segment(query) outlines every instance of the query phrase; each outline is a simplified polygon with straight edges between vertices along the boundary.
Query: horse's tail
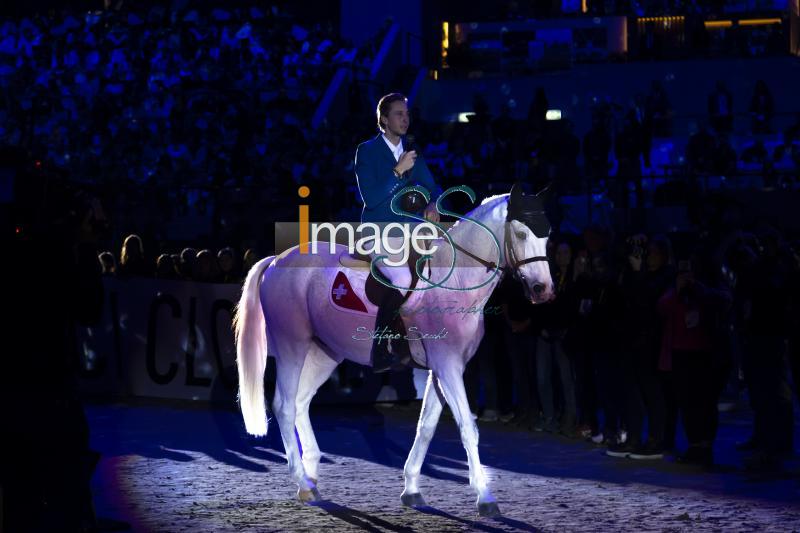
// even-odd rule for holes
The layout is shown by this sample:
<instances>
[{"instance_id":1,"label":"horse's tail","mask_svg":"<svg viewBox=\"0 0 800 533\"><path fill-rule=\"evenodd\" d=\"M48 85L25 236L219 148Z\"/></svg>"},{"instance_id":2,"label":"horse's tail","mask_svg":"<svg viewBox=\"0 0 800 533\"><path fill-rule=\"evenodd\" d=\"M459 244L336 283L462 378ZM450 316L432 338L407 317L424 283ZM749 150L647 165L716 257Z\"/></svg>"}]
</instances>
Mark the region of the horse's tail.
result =
<instances>
[{"instance_id":1,"label":"horse's tail","mask_svg":"<svg viewBox=\"0 0 800 533\"><path fill-rule=\"evenodd\" d=\"M267 434L267 422L264 392L264 377L267 359L267 345L266 324L260 300L260 282L263 273L275 257L271 256L261 260L250 269L245 280L241 296L236 308L233 321L237 353L237 361L239 381L239 402L247 433L261 437Z\"/></svg>"}]
</instances>

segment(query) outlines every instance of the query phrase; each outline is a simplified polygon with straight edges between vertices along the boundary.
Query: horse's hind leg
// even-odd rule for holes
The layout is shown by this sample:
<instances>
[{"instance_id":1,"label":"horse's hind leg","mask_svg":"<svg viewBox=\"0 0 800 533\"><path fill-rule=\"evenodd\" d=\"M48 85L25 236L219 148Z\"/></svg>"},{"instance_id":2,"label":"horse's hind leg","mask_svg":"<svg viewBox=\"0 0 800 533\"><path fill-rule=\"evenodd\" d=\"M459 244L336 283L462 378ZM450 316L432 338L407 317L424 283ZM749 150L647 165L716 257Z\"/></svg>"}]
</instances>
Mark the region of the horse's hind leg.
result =
<instances>
[{"instance_id":1,"label":"horse's hind leg","mask_svg":"<svg viewBox=\"0 0 800 533\"><path fill-rule=\"evenodd\" d=\"M421 411L414 442L404 467L404 476L405 486L401 498L402 504L413 507L426 506L426 504L419 491L418 482L423 462L437 425L443 408L443 400L438 382L432 371L428 378L424 394Z\"/></svg>"},{"instance_id":2,"label":"horse's hind leg","mask_svg":"<svg viewBox=\"0 0 800 533\"><path fill-rule=\"evenodd\" d=\"M327 380L338 363L326 355L324 351L316 343L312 342L304 363L300 378L296 402L296 415L295 424L302 448L302 460L306 474L316 486L318 478L318 468L321 457L321 453L310 422L309 413L310 402L320 386ZM300 494L302 500L309 495Z\"/></svg>"},{"instance_id":3,"label":"horse's hind leg","mask_svg":"<svg viewBox=\"0 0 800 533\"><path fill-rule=\"evenodd\" d=\"M273 404L273 410L279 426L291 475L298 487L298 496L311 495L318 498L315 485L306 475L295 433L296 413L296 401L300 378L306 355L311 341L294 342L270 335L271 346L275 346L276 360L276 389Z\"/></svg>"}]
</instances>

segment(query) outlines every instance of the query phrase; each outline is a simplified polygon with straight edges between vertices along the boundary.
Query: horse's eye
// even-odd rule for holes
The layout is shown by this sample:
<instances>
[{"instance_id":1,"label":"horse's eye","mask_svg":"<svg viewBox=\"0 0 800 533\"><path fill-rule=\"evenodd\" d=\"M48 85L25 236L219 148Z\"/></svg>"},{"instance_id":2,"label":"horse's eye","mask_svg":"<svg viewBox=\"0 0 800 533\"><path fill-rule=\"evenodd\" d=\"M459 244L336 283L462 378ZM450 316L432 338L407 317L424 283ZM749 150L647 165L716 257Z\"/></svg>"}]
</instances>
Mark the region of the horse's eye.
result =
<instances>
[{"instance_id":1,"label":"horse's eye","mask_svg":"<svg viewBox=\"0 0 800 533\"><path fill-rule=\"evenodd\" d=\"M516 237L519 239L523 240L527 238L527 234L524 232L516 232Z\"/></svg>"}]
</instances>

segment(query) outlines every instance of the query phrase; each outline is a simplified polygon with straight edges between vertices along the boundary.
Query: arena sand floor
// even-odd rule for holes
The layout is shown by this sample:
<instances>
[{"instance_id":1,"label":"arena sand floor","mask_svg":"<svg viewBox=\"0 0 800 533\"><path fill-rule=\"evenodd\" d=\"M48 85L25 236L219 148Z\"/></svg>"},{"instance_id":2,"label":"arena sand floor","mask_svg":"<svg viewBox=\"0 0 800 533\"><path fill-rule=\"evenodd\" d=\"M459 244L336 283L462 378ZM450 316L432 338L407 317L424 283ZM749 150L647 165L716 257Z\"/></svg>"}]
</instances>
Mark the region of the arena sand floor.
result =
<instances>
[{"instance_id":1,"label":"arena sand floor","mask_svg":"<svg viewBox=\"0 0 800 533\"><path fill-rule=\"evenodd\" d=\"M800 472L796 460L789 463L788 470L779 474L757 474L746 471L733 443L749 436L749 413L724 413L716 448L718 464L710 473L676 464L670 460L643 462L606 457L603 449L551 435L517 430L498 423L479 423L481 456L503 515L492 519L477 517L465 456L454 421L445 410L422 471L421 490L430 507L418 510L402 507L399 496L403 488L402 467L413 439L419 404L367 407L312 406L311 416L324 456L318 485L325 501L312 507L295 501L296 488L290 481L277 425L273 420L267 437L258 440L245 435L239 414L233 411L171 402L139 401L87 405L94 448L104 453L93 482L98 515L129 521L134 531L423 531L427 533L460 531L800 531Z\"/></svg>"}]
</instances>

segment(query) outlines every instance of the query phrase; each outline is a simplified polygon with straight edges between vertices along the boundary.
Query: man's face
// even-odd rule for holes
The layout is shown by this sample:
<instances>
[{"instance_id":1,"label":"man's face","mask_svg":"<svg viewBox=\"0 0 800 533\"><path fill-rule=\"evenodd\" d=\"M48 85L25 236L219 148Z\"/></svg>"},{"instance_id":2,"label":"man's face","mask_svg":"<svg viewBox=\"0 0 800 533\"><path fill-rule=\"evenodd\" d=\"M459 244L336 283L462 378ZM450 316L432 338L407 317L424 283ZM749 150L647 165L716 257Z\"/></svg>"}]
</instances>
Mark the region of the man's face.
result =
<instances>
[{"instance_id":1,"label":"man's face","mask_svg":"<svg viewBox=\"0 0 800 533\"><path fill-rule=\"evenodd\" d=\"M387 115L381 117L381 120L387 133L391 133L398 136L402 136L405 135L408 129L410 120L407 105L404 101L396 101L391 103L389 111Z\"/></svg>"}]
</instances>

